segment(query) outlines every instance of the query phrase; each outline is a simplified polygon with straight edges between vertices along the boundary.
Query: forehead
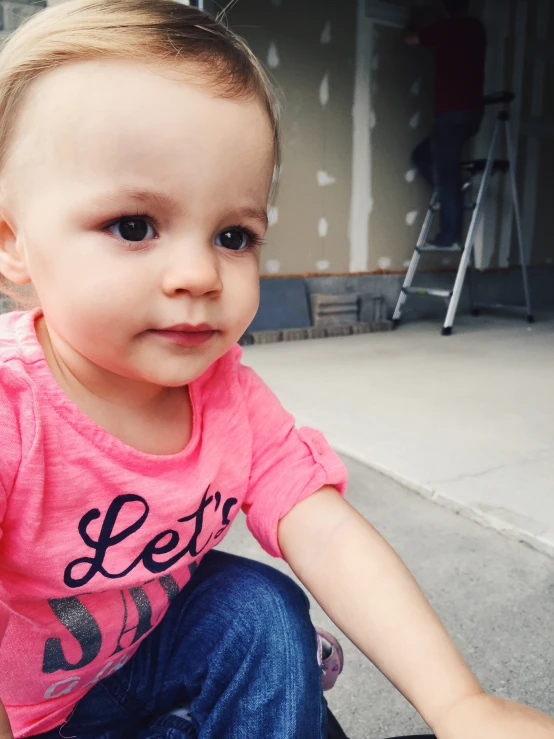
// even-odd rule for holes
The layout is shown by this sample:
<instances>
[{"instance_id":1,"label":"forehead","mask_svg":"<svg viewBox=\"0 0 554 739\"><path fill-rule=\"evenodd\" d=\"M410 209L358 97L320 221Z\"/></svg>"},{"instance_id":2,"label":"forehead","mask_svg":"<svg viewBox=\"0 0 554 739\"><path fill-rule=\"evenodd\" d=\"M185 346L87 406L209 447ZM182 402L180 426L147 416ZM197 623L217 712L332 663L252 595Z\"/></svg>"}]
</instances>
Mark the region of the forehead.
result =
<instances>
[{"instance_id":1,"label":"forehead","mask_svg":"<svg viewBox=\"0 0 554 739\"><path fill-rule=\"evenodd\" d=\"M15 133L7 169L38 181L47 176L72 178L79 182L89 178L128 178L129 173L177 185L184 179L193 176L198 186L220 183L232 175L236 187L260 189L260 181L271 176L274 156L271 125L262 104L254 99L225 99L217 96L189 74L177 75L174 70L165 70L125 61L94 61L64 66L45 75L31 87Z\"/></svg>"}]
</instances>

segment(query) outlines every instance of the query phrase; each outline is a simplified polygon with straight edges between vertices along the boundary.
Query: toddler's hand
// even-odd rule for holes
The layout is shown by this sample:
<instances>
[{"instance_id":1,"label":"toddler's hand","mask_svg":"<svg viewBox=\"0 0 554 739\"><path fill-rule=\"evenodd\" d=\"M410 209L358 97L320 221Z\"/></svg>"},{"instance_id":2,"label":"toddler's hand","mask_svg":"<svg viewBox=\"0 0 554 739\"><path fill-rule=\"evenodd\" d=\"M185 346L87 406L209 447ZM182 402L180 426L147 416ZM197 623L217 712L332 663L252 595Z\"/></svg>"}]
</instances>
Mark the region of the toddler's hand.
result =
<instances>
[{"instance_id":1,"label":"toddler's hand","mask_svg":"<svg viewBox=\"0 0 554 739\"><path fill-rule=\"evenodd\" d=\"M481 694L465 699L453 707L435 729L438 739L554 739L554 719L540 712L520 704L508 701L485 694Z\"/></svg>"}]
</instances>

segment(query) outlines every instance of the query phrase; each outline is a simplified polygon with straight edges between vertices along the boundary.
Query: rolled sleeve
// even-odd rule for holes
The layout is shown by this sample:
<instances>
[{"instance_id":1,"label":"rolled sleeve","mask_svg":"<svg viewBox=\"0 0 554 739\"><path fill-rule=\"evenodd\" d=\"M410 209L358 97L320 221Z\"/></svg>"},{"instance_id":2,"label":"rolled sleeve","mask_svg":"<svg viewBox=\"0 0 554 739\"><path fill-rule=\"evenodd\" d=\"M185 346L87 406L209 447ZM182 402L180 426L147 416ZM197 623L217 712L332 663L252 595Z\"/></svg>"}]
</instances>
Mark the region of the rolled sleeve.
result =
<instances>
[{"instance_id":1,"label":"rolled sleeve","mask_svg":"<svg viewBox=\"0 0 554 739\"><path fill-rule=\"evenodd\" d=\"M5 604L0 601L0 645L2 641L8 624L9 618L9 612L8 608Z\"/></svg>"},{"instance_id":2,"label":"rolled sleeve","mask_svg":"<svg viewBox=\"0 0 554 739\"><path fill-rule=\"evenodd\" d=\"M249 528L264 550L274 557L283 557L278 542L278 524L295 505L326 486L334 486L342 495L347 491L347 472L343 463L331 448L321 432L310 428L296 429L293 416L284 409L274 394L253 371L241 366L243 385L252 434L252 463L248 490L243 506Z\"/></svg>"}]
</instances>

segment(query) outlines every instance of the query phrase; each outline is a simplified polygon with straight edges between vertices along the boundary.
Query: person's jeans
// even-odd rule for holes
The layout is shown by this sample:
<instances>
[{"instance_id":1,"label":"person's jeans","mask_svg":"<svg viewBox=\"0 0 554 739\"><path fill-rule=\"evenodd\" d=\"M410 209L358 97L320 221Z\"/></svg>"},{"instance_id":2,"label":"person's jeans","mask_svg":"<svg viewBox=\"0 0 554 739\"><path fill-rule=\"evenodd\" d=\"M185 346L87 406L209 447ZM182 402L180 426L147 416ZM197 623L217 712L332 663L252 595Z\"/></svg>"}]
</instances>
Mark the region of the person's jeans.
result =
<instances>
[{"instance_id":1,"label":"person's jeans","mask_svg":"<svg viewBox=\"0 0 554 739\"><path fill-rule=\"evenodd\" d=\"M115 674L99 682L78 704L69 721L61 727L41 735L41 739L58 739L62 736L80 739L201 739L324 739L327 735L327 715L321 687L321 675L317 660L316 634L310 620L308 600L303 592L289 577L265 565L217 551L208 553L189 583L174 600L162 622L144 641L133 658ZM184 706L190 706L191 723L174 711Z\"/></svg>"},{"instance_id":2,"label":"person's jeans","mask_svg":"<svg viewBox=\"0 0 554 739\"><path fill-rule=\"evenodd\" d=\"M482 114L472 111L456 111L437 114L431 136L426 139L413 151L412 160L422 175L436 188L441 209L440 217L441 229L435 240L439 244L448 246L461 239L463 224L463 201L460 165L463 148L467 141L478 133L482 120Z\"/></svg>"}]
</instances>

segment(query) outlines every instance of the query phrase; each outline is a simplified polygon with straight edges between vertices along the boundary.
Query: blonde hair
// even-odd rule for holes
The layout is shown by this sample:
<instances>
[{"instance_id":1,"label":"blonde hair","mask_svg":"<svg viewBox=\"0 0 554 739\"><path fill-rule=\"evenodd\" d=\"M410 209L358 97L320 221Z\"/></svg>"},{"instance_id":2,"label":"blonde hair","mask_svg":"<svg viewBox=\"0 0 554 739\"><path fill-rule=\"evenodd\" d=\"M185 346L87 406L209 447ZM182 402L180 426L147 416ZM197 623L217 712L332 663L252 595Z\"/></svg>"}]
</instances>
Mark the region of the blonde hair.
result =
<instances>
[{"instance_id":1,"label":"blonde hair","mask_svg":"<svg viewBox=\"0 0 554 739\"><path fill-rule=\"evenodd\" d=\"M0 52L0 174L5 166L16 126L30 85L44 74L63 65L102 58L123 59L179 67L189 63L193 72L198 71L199 83L210 88L215 95L228 98L258 99L265 108L274 133L275 165L278 174L281 159L280 106L276 91L260 63L244 41L221 22L193 7L171 0L70 0L36 13L9 38ZM0 274L0 290L14 298L13 289Z\"/></svg>"}]
</instances>

